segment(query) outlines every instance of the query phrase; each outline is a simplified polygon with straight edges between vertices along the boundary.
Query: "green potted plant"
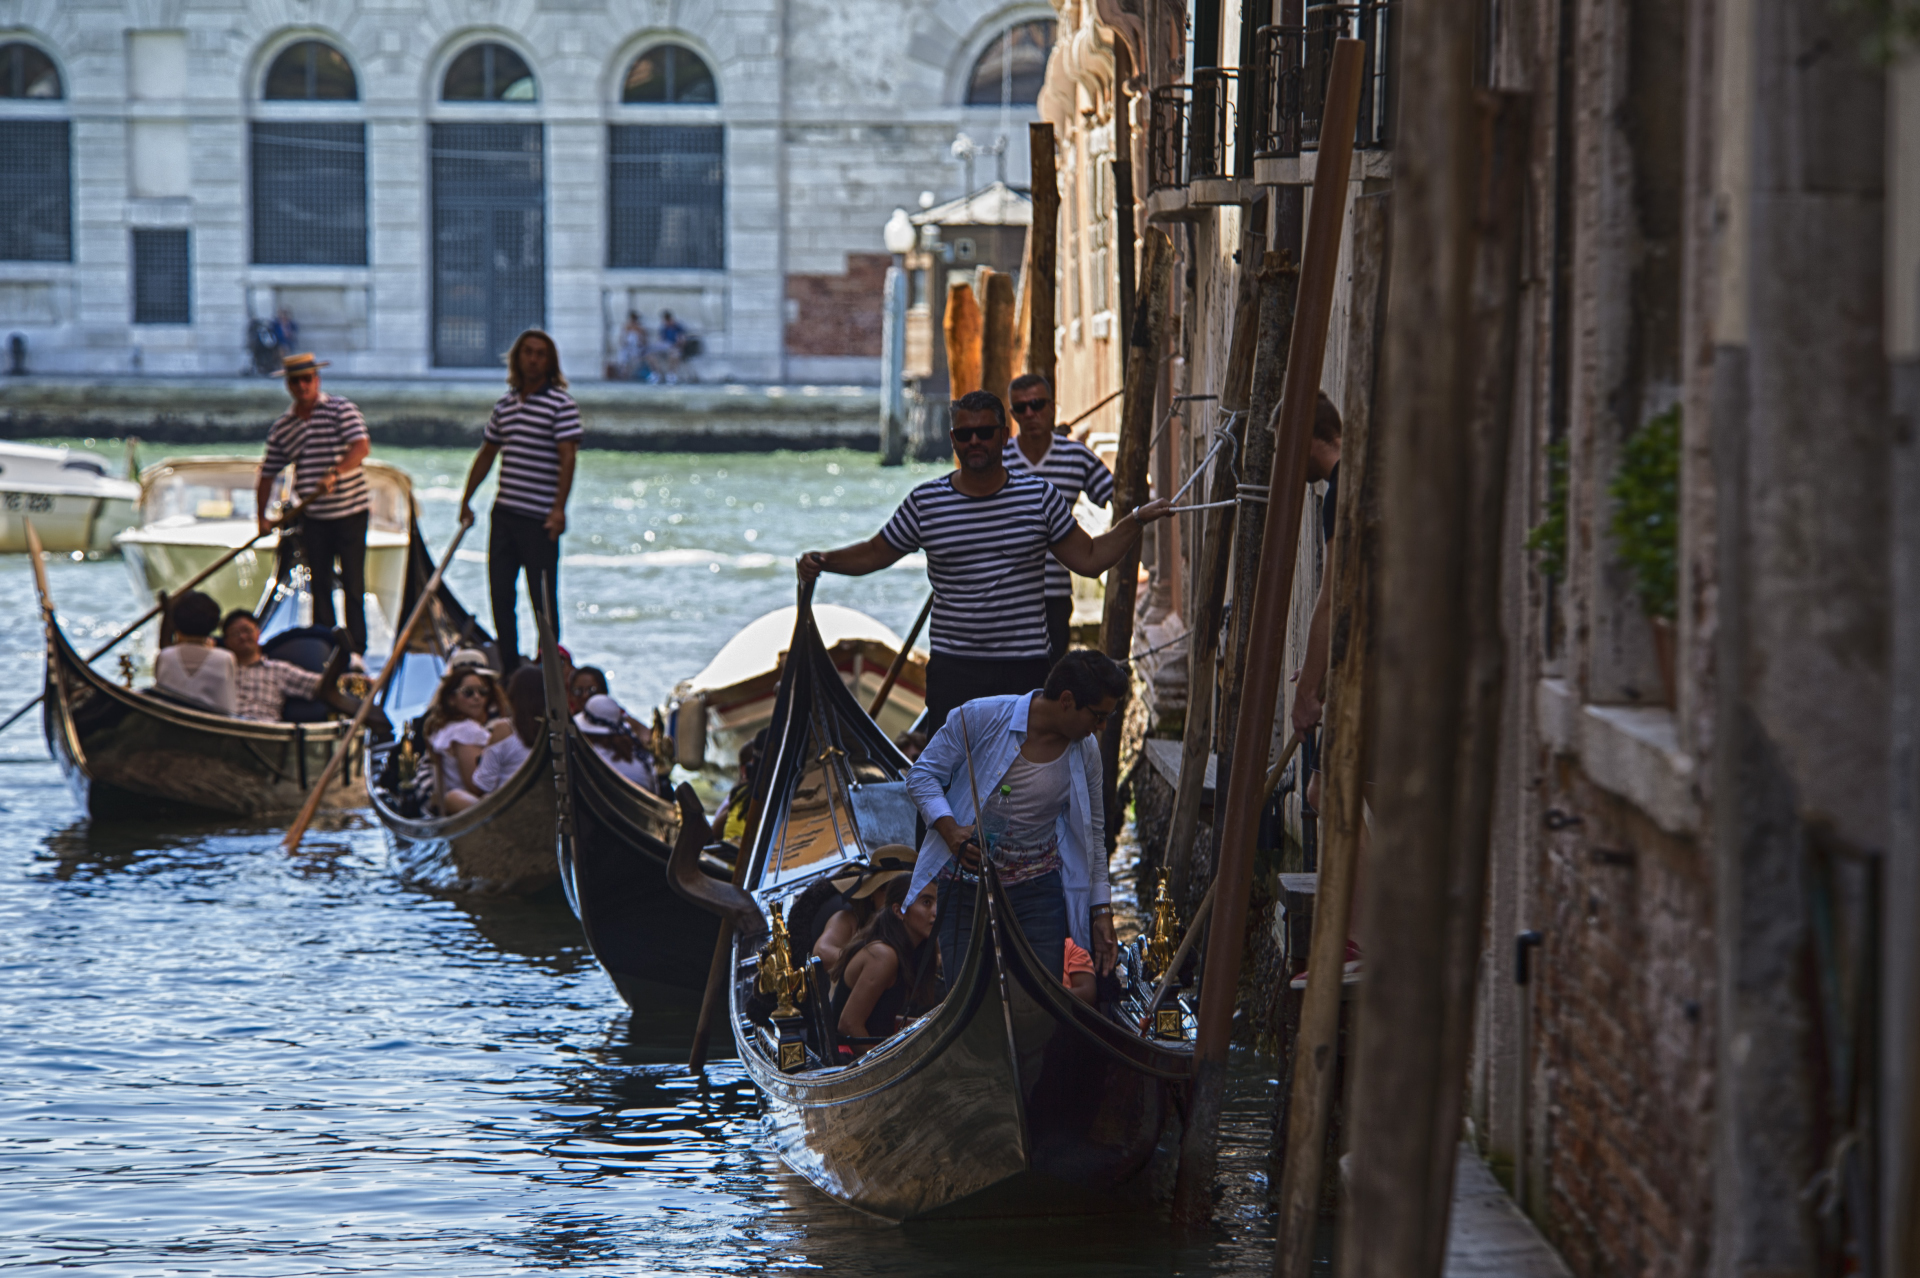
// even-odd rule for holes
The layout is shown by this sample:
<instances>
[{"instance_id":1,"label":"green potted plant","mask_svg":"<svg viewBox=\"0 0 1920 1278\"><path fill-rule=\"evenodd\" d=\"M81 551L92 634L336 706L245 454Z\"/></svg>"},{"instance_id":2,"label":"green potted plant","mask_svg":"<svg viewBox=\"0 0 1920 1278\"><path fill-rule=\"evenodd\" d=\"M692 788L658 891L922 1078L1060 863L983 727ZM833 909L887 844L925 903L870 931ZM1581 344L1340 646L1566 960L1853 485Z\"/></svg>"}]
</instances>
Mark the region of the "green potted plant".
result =
<instances>
[{"instance_id":1,"label":"green potted plant","mask_svg":"<svg viewBox=\"0 0 1920 1278\"><path fill-rule=\"evenodd\" d=\"M1618 468L1607 490L1614 503L1610 527L1616 555L1632 574L1635 596L1653 631L1653 642L1668 706L1675 705L1676 688L1674 622L1677 612L1680 434L1680 408L1676 406L1644 423L1625 443Z\"/></svg>"}]
</instances>

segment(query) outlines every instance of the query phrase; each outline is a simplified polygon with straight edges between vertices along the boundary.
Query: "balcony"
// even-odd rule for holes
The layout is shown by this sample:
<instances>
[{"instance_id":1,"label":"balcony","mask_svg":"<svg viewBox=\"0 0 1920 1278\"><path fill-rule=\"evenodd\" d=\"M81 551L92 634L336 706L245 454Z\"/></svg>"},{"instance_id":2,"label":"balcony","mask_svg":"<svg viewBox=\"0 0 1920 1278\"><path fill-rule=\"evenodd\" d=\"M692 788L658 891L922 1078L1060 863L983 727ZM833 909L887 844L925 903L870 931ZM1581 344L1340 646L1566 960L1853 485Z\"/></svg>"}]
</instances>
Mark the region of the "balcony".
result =
<instances>
[{"instance_id":1,"label":"balcony","mask_svg":"<svg viewBox=\"0 0 1920 1278\"><path fill-rule=\"evenodd\" d=\"M1398 0L1362 0L1358 3L1312 3L1306 9L1304 26L1269 25L1257 31L1258 71L1251 132L1256 180L1266 185L1311 181L1311 166L1299 163L1300 156L1318 149L1334 43L1341 38L1359 38L1365 47L1358 119L1353 146L1363 152L1386 152L1391 146L1397 99L1391 68L1398 23ZM1384 166L1384 154L1380 166L1362 162L1361 173Z\"/></svg>"},{"instance_id":2,"label":"balcony","mask_svg":"<svg viewBox=\"0 0 1920 1278\"><path fill-rule=\"evenodd\" d=\"M1232 68L1204 68L1195 72L1191 83L1165 86L1152 92L1149 137L1149 216L1153 221L1184 220L1199 216L1197 209L1244 202L1249 194L1252 155L1239 121L1240 72Z\"/></svg>"}]
</instances>

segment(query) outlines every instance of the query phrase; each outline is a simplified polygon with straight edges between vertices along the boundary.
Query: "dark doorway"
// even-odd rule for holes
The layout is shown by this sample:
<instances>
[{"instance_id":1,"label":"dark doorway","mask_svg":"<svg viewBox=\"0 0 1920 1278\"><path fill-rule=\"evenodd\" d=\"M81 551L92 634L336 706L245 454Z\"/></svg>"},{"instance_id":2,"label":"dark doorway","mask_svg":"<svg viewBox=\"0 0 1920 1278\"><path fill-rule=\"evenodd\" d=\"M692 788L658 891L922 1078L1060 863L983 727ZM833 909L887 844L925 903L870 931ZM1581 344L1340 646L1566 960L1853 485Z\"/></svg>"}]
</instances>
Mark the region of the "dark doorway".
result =
<instances>
[{"instance_id":1,"label":"dark doorway","mask_svg":"<svg viewBox=\"0 0 1920 1278\"><path fill-rule=\"evenodd\" d=\"M545 325L544 163L542 126L536 124L434 124L432 130L434 259L433 342L436 367L501 367L507 350L520 331Z\"/></svg>"}]
</instances>

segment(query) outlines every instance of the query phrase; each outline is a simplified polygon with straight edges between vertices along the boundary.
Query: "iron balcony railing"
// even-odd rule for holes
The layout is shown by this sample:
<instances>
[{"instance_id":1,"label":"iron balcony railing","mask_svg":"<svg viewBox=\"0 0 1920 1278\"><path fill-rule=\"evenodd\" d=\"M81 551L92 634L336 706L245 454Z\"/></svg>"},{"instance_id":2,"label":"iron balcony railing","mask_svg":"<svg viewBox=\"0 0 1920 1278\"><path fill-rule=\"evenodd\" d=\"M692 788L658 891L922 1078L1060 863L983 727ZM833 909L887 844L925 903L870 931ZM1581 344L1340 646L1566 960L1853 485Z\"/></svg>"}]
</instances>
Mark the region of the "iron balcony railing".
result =
<instances>
[{"instance_id":1,"label":"iron balcony railing","mask_svg":"<svg viewBox=\"0 0 1920 1278\"><path fill-rule=\"evenodd\" d=\"M1202 68L1193 74L1193 103L1189 118L1188 165L1190 181L1243 176L1250 174L1243 147L1239 146L1235 128L1238 70L1229 68Z\"/></svg>"},{"instance_id":2,"label":"iron balcony railing","mask_svg":"<svg viewBox=\"0 0 1920 1278\"><path fill-rule=\"evenodd\" d=\"M1399 0L1361 0L1357 3L1312 3L1306 8L1304 27L1271 25L1258 30L1259 70L1253 145L1258 156L1293 156L1318 147L1334 44L1339 38L1358 38L1364 45L1361 92L1354 146L1362 150L1391 147L1398 98L1391 68L1398 27Z\"/></svg>"},{"instance_id":3,"label":"iron balcony railing","mask_svg":"<svg viewBox=\"0 0 1920 1278\"><path fill-rule=\"evenodd\" d=\"M1186 187L1189 180L1187 140L1195 86L1188 84L1173 84L1151 90L1148 145L1148 193L1162 189Z\"/></svg>"}]
</instances>

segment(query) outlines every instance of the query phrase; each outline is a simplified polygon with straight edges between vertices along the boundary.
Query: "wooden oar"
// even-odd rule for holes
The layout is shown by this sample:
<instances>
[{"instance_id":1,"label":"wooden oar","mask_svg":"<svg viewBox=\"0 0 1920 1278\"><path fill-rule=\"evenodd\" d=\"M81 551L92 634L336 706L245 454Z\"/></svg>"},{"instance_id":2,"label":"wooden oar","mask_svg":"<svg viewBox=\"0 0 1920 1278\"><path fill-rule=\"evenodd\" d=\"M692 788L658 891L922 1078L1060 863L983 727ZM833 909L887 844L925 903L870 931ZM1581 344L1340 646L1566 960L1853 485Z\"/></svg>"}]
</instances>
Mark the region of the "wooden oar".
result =
<instances>
[{"instance_id":1,"label":"wooden oar","mask_svg":"<svg viewBox=\"0 0 1920 1278\"><path fill-rule=\"evenodd\" d=\"M1194 915L1194 919L1166 970L1162 975L1147 1006L1149 1018L1158 1006L1197 940L1209 917L1218 880L1217 875L1210 884ZM1269 772L1265 793L1270 796L1284 770L1302 742L1302 734L1297 731L1292 734L1279 759Z\"/></svg>"},{"instance_id":2,"label":"wooden oar","mask_svg":"<svg viewBox=\"0 0 1920 1278\"><path fill-rule=\"evenodd\" d=\"M174 598L205 581L271 532L280 531L297 520L304 511L304 503L292 508L273 521L269 529L258 532L244 543L228 552L188 580L173 593ZM154 606L85 658L90 665L164 611L166 604L162 603ZM42 694L37 695L0 724L1 733L40 702ZM40 560L37 537L30 537L29 542L37 578L44 580L44 567Z\"/></svg>"},{"instance_id":3,"label":"wooden oar","mask_svg":"<svg viewBox=\"0 0 1920 1278\"><path fill-rule=\"evenodd\" d=\"M930 593L888 671L868 711L870 716L876 719L908 661L913 645L919 636L929 617L935 597Z\"/></svg>"},{"instance_id":4,"label":"wooden oar","mask_svg":"<svg viewBox=\"0 0 1920 1278\"><path fill-rule=\"evenodd\" d=\"M392 651L380 674L366 694L325 769L315 783L302 809L283 840L283 846L289 853L297 849L317 810L326 789L351 749L376 701L398 668L413 633L428 610L447 568L453 560L458 548L472 524L462 523L425 586L395 640Z\"/></svg>"},{"instance_id":5,"label":"wooden oar","mask_svg":"<svg viewBox=\"0 0 1920 1278\"><path fill-rule=\"evenodd\" d=\"M42 545L32 521L29 517L23 521L37 593L44 619L51 619L53 610L45 567L42 557ZM41 698L36 697L11 718L1 728L10 724Z\"/></svg>"}]
</instances>

